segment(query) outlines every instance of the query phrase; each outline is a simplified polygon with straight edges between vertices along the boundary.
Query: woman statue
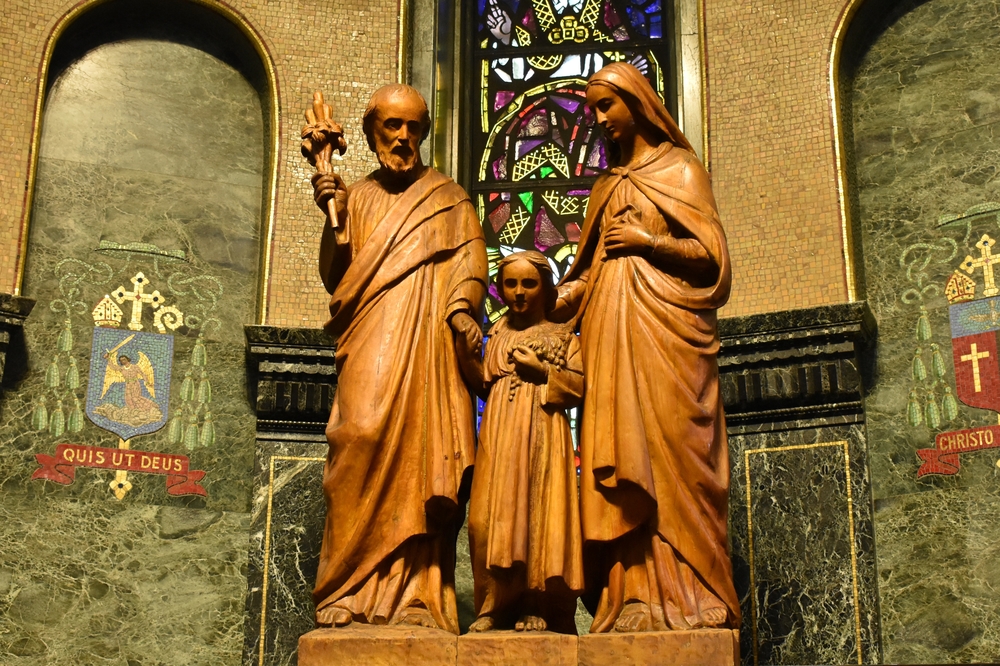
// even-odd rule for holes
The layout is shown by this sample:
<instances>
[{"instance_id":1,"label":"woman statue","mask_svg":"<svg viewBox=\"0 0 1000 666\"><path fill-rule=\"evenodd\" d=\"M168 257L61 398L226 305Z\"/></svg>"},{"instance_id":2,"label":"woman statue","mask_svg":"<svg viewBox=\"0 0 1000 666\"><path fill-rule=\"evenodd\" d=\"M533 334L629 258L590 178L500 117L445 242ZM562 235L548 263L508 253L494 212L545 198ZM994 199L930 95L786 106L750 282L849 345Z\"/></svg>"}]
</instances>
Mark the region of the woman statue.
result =
<instances>
[{"instance_id":1,"label":"woman statue","mask_svg":"<svg viewBox=\"0 0 1000 666\"><path fill-rule=\"evenodd\" d=\"M588 82L587 100L610 143L612 169L594 185L576 259L561 283L553 317L578 322L584 361L585 389L581 437L581 516L585 547L585 566L594 614L591 632L627 632L739 626L740 610L733 583L727 539L728 452L716 357L719 346L716 310L727 302L731 284L730 262L707 172L643 75L629 64L614 63L597 72Z\"/></svg>"}]
</instances>

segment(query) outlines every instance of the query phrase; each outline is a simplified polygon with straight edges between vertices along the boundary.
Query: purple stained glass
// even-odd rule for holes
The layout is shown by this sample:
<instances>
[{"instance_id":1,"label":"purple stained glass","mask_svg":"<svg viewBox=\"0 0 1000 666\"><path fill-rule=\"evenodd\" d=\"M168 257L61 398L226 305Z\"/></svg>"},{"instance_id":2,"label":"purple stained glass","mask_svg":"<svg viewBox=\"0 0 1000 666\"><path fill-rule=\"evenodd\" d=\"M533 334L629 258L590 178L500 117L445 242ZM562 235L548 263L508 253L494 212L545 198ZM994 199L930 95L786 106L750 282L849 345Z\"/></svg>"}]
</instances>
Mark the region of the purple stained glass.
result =
<instances>
[{"instance_id":1,"label":"purple stained glass","mask_svg":"<svg viewBox=\"0 0 1000 666\"><path fill-rule=\"evenodd\" d=\"M571 190L567 192L567 196L589 196L591 190L585 189L580 189L578 190Z\"/></svg>"},{"instance_id":2,"label":"purple stained glass","mask_svg":"<svg viewBox=\"0 0 1000 666\"><path fill-rule=\"evenodd\" d=\"M565 239L556 228L549 217L545 207L542 207L536 217L535 232L535 246L539 251L544 252L553 246L563 243Z\"/></svg>"},{"instance_id":3,"label":"purple stained glass","mask_svg":"<svg viewBox=\"0 0 1000 666\"><path fill-rule=\"evenodd\" d=\"M544 143L546 139L532 139L530 140L521 140L516 143L516 148L515 159L520 159L525 155Z\"/></svg>"},{"instance_id":4,"label":"purple stained glass","mask_svg":"<svg viewBox=\"0 0 1000 666\"><path fill-rule=\"evenodd\" d=\"M609 2L605 5L604 16L604 22L612 30L622 24L616 10L611 2Z\"/></svg>"},{"instance_id":5,"label":"purple stained glass","mask_svg":"<svg viewBox=\"0 0 1000 666\"><path fill-rule=\"evenodd\" d=\"M488 289L490 295L497 300L502 302L502 299L498 289L495 283L491 279Z\"/></svg>"},{"instance_id":6,"label":"purple stained glass","mask_svg":"<svg viewBox=\"0 0 1000 666\"><path fill-rule=\"evenodd\" d=\"M553 99L557 104L571 113L575 113L581 104L581 100L576 100L560 96L554 96Z\"/></svg>"},{"instance_id":7,"label":"purple stained glass","mask_svg":"<svg viewBox=\"0 0 1000 666\"><path fill-rule=\"evenodd\" d=\"M512 91L503 90L496 93L494 107L494 111L501 109L509 104L516 94Z\"/></svg>"},{"instance_id":8,"label":"purple stained glass","mask_svg":"<svg viewBox=\"0 0 1000 666\"><path fill-rule=\"evenodd\" d=\"M497 160L492 163L492 167L494 176L497 180L505 180L507 175L506 170L506 154L502 154Z\"/></svg>"},{"instance_id":9,"label":"purple stained glass","mask_svg":"<svg viewBox=\"0 0 1000 666\"><path fill-rule=\"evenodd\" d=\"M522 21L522 25L531 32L536 34L537 30L537 24L536 22L533 8L529 8L526 13Z\"/></svg>"},{"instance_id":10,"label":"purple stained glass","mask_svg":"<svg viewBox=\"0 0 1000 666\"><path fill-rule=\"evenodd\" d=\"M587 166L591 168L607 169L607 161L604 142L601 139L595 142L587 159Z\"/></svg>"}]
</instances>

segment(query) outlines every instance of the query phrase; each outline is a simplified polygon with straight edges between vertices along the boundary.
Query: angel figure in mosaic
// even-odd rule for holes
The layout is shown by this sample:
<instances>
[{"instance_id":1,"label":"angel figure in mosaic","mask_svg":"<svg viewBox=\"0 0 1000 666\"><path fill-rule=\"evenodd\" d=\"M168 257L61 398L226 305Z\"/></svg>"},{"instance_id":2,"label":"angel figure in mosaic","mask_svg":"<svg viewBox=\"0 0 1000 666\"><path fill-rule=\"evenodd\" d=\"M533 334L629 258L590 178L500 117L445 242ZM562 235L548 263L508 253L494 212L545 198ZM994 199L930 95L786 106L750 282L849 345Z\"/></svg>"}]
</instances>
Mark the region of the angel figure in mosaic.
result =
<instances>
[{"instance_id":1,"label":"angel figure in mosaic","mask_svg":"<svg viewBox=\"0 0 1000 666\"><path fill-rule=\"evenodd\" d=\"M480 371L482 393L487 393L471 490L469 528L477 619L469 629L474 632L513 628L519 631L551 631L574 634L576 601L583 589L582 544L574 447L566 410L579 404L583 391L583 369L579 342L570 325L548 322L545 309L553 304L556 296L551 267L542 253L530 251L512 254L500 262L496 281L508 311L491 329Z\"/></svg>"},{"instance_id":2,"label":"angel figure in mosaic","mask_svg":"<svg viewBox=\"0 0 1000 666\"><path fill-rule=\"evenodd\" d=\"M101 397L102 401L112 386L119 383L124 383L124 405L107 402L97 407L95 412L113 421L135 427L158 421L162 418L162 412L155 400L155 375L153 367L148 357L140 351L135 362L126 354L118 354L118 350L129 341L131 337L102 355L107 361ZM146 397L143 392L144 386L150 397Z\"/></svg>"}]
</instances>

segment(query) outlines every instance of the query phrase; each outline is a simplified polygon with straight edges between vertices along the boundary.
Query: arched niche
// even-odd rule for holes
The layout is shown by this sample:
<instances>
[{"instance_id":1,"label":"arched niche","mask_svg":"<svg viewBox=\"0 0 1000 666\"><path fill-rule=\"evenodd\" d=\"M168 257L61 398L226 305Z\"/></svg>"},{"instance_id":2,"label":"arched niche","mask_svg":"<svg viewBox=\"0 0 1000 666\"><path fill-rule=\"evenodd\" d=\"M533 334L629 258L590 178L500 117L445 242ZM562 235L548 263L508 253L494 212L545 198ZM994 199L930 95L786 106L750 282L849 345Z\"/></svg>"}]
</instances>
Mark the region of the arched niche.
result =
<instances>
[{"instance_id":1,"label":"arched niche","mask_svg":"<svg viewBox=\"0 0 1000 666\"><path fill-rule=\"evenodd\" d=\"M73 496L114 497L116 471L78 470L86 478L67 485L31 480L35 453L51 454L58 444L67 442L114 448L127 438L130 448L189 456L191 468L207 472L202 484L208 495L174 496L161 476L129 473L126 494L141 501L245 510L248 502L254 438L253 413L246 400L243 325L257 323L273 180L273 78L260 50L234 20L207 5L183 0L113 0L83 8L59 34L47 64L22 292L38 302L25 327L30 369L18 388L6 394L0 422L0 438L13 444L0 461L3 476L17 485ZM145 355L157 369L155 388L144 379L141 398L159 400L162 425L109 429L107 419L128 425L146 417L114 412L110 404L128 410L127 381L108 384L107 360L97 348L97 332L111 328L137 337L113 354ZM158 357L138 344L145 334L171 340L172 354Z\"/></svg>"},{"instance_id":2,"label":"arched niche","mask_svg":"<svg viewBox=\"0 0 1000 666\"><path fill-rule=\"evenodd\" d=\"M971 430L982 433L998 423L1000 374L995 357L998 301L990 295L987 263L977 245L984 235L1000 239L1000 69L1000 12L990 0L929 0L898 2L867 0L859 5L845 32L838 74L845 171L860 285L879 323L878 343L866 403L871 482L876 505L875 522L884 657L887 663L986 662L996 655L989 633L1000 611L996 595L976 572L1000 570L1000 554L983 538L995 530L997 453L991 448L957 454L958 466L928 465L939 445L950 446L950 433ZM974 263L963 270L967 255Z\"/></svg>"}]
</instances>

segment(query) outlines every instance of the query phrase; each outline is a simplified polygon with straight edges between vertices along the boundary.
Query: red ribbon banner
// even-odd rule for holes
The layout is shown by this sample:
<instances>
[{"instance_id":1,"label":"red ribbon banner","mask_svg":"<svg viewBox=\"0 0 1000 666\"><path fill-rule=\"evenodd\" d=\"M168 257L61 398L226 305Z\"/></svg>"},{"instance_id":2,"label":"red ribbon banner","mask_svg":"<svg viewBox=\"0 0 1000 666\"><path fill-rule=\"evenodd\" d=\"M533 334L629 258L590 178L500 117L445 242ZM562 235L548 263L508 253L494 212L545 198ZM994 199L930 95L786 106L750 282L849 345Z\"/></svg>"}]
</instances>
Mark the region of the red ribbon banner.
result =
<instances>
[{"instance_id":1,"label":"red ribbon banner","mask_svg":"<svg viewBox=\"0 0 1000 666\"><path fill-rule=\"evenodd\" d=\"M918 449L917 453L924 462L917 472L917 478L930 474L955 475L960 469L959 454L969 452L992 448L1000 448L1000 424L938 434L935 439L935 449Z\"/></svg>"},{"instance_id":2,"label":"red ribbon banner","mask_svg":"<svg viewBox=\"0 0 1000 666\"><path fill-rule=\"evenodd\" d=\"M198 483L205 475L205 471L189 470L189 458L183 455L114 448L97 447L75 444L59 444L54 455L36 454L36 461L42 466L33 473L32 479L44 479L68 486L74 481L75 469L79 466L84 467L165 475L168 494L177 496L184 495L196 495L207 496L206 490Z\"/></svg>"}]
</instances>

